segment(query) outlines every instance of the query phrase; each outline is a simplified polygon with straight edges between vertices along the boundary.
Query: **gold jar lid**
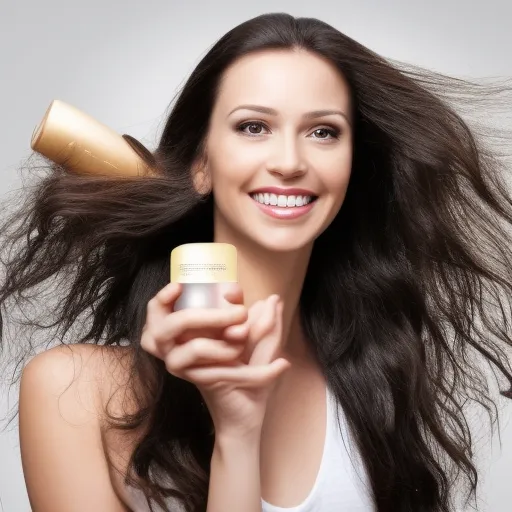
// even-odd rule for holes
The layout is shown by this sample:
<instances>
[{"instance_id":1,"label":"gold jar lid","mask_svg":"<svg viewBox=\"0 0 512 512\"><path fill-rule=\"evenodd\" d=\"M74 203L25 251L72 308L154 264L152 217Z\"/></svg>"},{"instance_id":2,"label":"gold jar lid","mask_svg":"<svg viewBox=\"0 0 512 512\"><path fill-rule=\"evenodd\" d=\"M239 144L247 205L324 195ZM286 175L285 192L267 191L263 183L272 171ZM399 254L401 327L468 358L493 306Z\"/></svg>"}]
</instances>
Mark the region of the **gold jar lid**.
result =
<instances>
[{"instance_id":1,"label":"gold jar lid","mask_svg":"<svg viewBox=\"0 0 512 512\"><path fill-rule=\"evenodd\" d=\"M171 282L189 283L206 283L229 282L237 282L237 252L236 247L230 244L222 243L192 243L179 246L172 250L170 257L170 278Z\"/></svg>"}]
</instances>

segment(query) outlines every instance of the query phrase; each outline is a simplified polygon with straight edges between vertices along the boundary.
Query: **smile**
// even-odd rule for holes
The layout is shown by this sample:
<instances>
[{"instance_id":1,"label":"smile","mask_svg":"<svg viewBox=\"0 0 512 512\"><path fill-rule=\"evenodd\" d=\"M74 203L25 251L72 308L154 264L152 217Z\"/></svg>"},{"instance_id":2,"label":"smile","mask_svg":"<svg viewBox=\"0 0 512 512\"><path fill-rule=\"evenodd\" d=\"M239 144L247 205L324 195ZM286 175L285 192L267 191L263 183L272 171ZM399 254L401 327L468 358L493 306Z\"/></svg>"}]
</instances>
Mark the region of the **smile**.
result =
<instances>
[{"instance_id":1,"label":"smile","mask_svg":"<svg viewBox=\"0 0 512 512\"><path fill-rule=\"evenodd\" d=\"M316 197L311 195L288 195L269 193L253 193L249 195L262 212L272 217L282 219L296 219L310 212L315 203Z\"/></svg>"},{"instance_id":2,"label":"smile","mask_svg":"<svg viewBox=\"0 0 512 512\"><path fill-rule=\"evenodd\" d=\"M255 193L250 195L254 200L261 204L282 207L300 207L308 204L314 200L314 196L304 195L278 195L271 193Z\"/></svg>"}]
</instances>

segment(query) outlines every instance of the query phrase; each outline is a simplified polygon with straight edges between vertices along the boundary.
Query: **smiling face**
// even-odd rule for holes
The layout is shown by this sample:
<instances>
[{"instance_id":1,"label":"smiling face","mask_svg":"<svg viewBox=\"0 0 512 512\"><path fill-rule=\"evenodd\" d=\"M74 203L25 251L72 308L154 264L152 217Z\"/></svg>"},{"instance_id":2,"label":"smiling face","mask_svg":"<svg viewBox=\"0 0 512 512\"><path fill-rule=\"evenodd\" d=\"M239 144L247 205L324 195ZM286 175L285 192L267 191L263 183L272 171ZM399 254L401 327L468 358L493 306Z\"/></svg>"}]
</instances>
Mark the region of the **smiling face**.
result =
<instances>
[{"instance_id":1,"label":"smiling face","mask_svg":"<svg viewBox=\"0 0 512 512\"><path fill-rule=\"evenodd\" d=\"M271 251L293 251L309 245L324 231L339 211L344 199L349 180L352 160L352 137L349 86L334 66L315 54L303 51L269 50L247 55L230 66L224 74L210 120L206 148L207 167L206 171L215 199L215 240L237 243L242 237Z\"/></svg>"}]
</instances>

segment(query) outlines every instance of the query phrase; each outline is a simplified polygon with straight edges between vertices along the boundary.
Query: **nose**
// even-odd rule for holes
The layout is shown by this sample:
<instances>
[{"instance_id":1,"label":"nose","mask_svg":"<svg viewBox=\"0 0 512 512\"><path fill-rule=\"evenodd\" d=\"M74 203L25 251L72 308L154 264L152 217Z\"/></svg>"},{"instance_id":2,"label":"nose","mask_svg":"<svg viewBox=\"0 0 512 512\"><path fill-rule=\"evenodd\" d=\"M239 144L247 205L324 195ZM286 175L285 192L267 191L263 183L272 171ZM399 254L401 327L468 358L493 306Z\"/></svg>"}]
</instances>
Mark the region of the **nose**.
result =
<instances>
[{"instance_id":1,"label":"nose","mask_svg":"<svg viewBox=\"0 0 512 512\"><path fill-rule=\"evenodd\" d=\"M274 149L267 162L267 168L268 172L283 179L289 179L299 177L303 175L307 172L307 165L301 151L298 142L291 136L284 140L276 141Z\"/></svg>"}]
</instances>

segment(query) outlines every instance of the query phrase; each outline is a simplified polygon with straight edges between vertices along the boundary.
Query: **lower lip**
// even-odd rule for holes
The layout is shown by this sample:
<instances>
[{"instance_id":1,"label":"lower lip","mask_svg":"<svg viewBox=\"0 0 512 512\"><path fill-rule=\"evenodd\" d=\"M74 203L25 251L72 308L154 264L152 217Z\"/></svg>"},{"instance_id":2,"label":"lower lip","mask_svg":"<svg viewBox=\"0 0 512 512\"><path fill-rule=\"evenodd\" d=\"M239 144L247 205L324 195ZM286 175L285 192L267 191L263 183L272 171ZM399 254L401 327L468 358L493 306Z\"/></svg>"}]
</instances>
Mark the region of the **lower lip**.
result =
<instances>
[{"instance_id":1,"label":"lower lip","mask_svg":"<svg viewBox=\"0 0 512 512\"><path fill-rule=\"evenodd\" d=\"M298 218L310 212L314 205L316 200L302 206L288 207L282 207L271 205L262 204L256 201L251 197L251 201L255 203L256 206L260 208L261 211L270 216L274 218L289 220Z\"/></svg>"}]
</instances>

